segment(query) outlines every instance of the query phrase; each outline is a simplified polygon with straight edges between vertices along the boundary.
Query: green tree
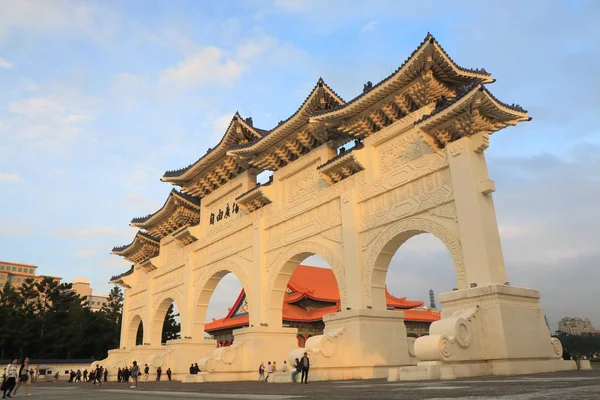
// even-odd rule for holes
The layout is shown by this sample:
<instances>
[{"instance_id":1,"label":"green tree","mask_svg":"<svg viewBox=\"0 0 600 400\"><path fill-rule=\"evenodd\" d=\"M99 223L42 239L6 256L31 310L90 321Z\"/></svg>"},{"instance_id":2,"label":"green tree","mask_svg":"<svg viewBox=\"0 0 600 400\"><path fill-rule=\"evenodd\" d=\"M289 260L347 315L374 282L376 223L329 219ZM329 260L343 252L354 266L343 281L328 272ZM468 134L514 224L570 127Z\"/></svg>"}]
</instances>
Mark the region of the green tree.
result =
<instances>
[{"instance_id":1,"label":"green tree","mask_svg":"<svg viewBox=\"0 0 600 400\"><path fill-rule=\"evenodd\" d=\"M161 343L165 343L169 340L177 339L181 337L180 336L181 327L178 319L180 315L179 313L175 314L174 311L174 306L172 303L166 313L165 319L163 324L162 337Z\"/></svg>"}]
</instances>

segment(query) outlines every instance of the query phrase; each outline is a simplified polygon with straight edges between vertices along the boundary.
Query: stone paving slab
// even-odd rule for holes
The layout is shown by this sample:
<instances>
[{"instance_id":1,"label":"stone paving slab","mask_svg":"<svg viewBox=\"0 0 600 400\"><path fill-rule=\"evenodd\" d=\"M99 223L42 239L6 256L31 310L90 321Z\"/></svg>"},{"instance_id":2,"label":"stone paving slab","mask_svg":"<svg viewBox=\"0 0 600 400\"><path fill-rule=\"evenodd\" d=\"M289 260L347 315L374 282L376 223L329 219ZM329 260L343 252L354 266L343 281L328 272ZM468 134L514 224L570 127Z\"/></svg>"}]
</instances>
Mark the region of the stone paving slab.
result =
<instances>
[{"instance_id":1,"label":"stone paving slab","mask_svg":"<svg viewBox=\"0 0 600 400\"><path fill-rule=\"evenodd\" d=\"M593 371L575 371L527 376L495 377L487 377L463 379L447 381L389 382L382 380L373 380L322 382L314 382L307 385L293 384L267 384L263 382L239 382L184 384L177 382L157 382L141 383L137 389L130 389L128 384L110 382L99 387L88 383L79 384L57 383L37 383L31 386L32 399L57 400L102 399L119 400L166 399L253 399L273 400L302 399L344 400L373 399L433 400L450 399L485 400L489 399L512 400L531 400L535 399L564 400L600 400L600 370ZM25 395L21 392L19 398Z\"/></svg>"}]
</instances>

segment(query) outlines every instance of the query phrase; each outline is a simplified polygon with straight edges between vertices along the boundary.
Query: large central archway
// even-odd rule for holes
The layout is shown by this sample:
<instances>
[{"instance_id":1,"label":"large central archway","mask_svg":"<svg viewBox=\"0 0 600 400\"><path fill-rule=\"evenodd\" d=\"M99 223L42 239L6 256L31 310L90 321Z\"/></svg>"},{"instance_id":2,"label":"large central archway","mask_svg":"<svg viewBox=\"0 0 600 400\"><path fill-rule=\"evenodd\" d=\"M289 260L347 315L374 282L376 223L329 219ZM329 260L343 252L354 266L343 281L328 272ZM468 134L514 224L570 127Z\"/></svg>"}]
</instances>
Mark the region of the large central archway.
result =
<instances>
[{"instance_id":1,"label":"large central archway","mask_svg":"<svg viewBox=\"0 0 600 400\"><path fill-rule=\"evenodd\" d=\"M307 258L314 255L320 256L332 269L336 279L340 296L341 306L343 310L347 302L347 294L344 267L342 263L331 248L315 242L303 242L290 247L288 250L281 254L269 268L269 279L267 289L265 302L268 306L262 308L265 313L262 317L271 327L282 327L282 317L283 301L290 278L299 264Z\"/></svg>"},{"instance_id":2,"label":"large central archway","mask_svg":"<svg viewBox=\"0 0 600 400\"><path fill-rule=\"evenodd\" d=\"M412 237L422 233L430 233L442 241L450 253L454 263L458 289L464 289L468 288L460 241L447 227L435 221L424 218L411 218L394 223L379 236L369 254L364 271L363 279L367 301L375 309L386 309L385 290L385 284L387 272L391 259L400 246Z\"/></svg>"}]
</instances>

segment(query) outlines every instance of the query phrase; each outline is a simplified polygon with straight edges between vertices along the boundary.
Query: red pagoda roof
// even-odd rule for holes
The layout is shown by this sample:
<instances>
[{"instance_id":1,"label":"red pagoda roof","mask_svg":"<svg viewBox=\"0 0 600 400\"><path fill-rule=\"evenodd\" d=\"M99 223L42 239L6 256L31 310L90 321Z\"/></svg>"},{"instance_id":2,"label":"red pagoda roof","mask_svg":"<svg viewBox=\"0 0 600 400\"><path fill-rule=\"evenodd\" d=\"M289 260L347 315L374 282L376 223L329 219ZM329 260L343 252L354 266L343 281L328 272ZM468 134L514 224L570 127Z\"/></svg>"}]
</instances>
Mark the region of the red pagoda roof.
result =
<instances>
[{"instance_id":1,"label":"red pagoda roof","mask_svg":"<svg viewBox=\"0 0 600 400\"><path fill-rule=\"evenodd\" d=\"M313 322L322 320L324 315L334 313L340 310L340 297L335 277L331 269L309 266L299 265L294 272L288 284L288 292L284 295L283 313L283 322ZM440 319L440 313L432 310L417 310L413 308L423 306L423 302L407 300L405 297L401 298L393 297L386 289L386 301L389 308L403 310L405 314L405 320L419 322L432 322ZM249 325L249 314L235 315L245 299L245 292L243 288L237 299L225 318L216 319L205 325L205 332L211 332L223 329L240 327ZM305 298L334 304L320 308L308 310L294 303Z\"/></svg>"}]
</instances>

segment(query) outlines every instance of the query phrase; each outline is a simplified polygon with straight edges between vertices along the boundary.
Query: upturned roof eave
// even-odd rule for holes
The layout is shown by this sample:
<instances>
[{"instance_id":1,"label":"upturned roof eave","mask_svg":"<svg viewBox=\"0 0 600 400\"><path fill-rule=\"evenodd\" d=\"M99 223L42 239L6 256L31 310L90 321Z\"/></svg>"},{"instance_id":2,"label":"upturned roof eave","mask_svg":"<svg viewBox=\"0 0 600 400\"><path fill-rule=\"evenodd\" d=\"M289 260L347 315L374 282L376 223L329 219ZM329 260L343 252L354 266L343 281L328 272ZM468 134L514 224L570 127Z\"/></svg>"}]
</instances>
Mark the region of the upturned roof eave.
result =
<instances>
[{"instance_id":1,"label":"upturned roof eave","mask_svg":"<svg viewBox=\"0 0 600 400\"><path fill-rule=\"evenodd\" d=\"M368 108L379 91L385 90L385 87L390 84L396 79L400 79L418 58L429 46L433 46L445 60L447 64L451 66L458 76L462 76L468 78L478 79L485 83L491 83L495 81L492 77L490 73L476 70L470 70L459 66L454 61L432 35L428 33L425 38L419 46L405 61L397 70L379 82L368 91L360 94L337 108L316 113L310 118L313 120L323 122L327 120L345 116L347 112L355 113L361 111L351 111L350 108L355 108L364 109Z\"/></svg>"},{"instance_id":2,"label":"upturned roof eave","mask_svg":"<svg viewBox=\"0 0 600 400\"><path fill-rule=\"evenodd\" d=\"M289 133L298 129L296 126L292 126L297 119L302 116L302 113L306 110L306 106L318 92L318 89L321 87L334 97L337 102L344 105L344 100L320 78L315 86L296 111L296 112L289 117L280 124L271 130L261 138L253 142L247 144L234 147L227 151L227 155L234 156L241 156L249 154L254 154L264 150L269 147L272 143L279 141ZM311 117L310 114L305 124L308 124Z\"/></svg>"},{"instance_id":3,"label":"upturned roof eave","mask_svg":"<svg viewBox=\"0 0 600 400\"><path fill-rule=\"evenodd\" d=\"M158 223L169 216L174 210L175 205L174 202L175 197L186 203L189 207L199 211L200 209L200 199L194 197L190 195L180 192L176 189L172 189L167 199L161 208L153 213L146 216L145 217L135 218L130 222L130 226L145 229L147 229Z\"/></svg>"},{"instance_id":4,"label":"upturned roof eave","mask_svg":"<svg viewBox=\"0 0 600 400\"><path fill-rule=\"evenodd\" d=\"M170 171L166 171L161 178L161 181L171 183L177 185L188 181L200 174L209 167L224 156L226 156L227 150L227 142L232 134L231 131L235 122L239 123L256 135L259 140L264 136L266 131L249 125L241 116L237 111L233 117L224 134L218 144L195 162L188 166L178 170Z\"/></svg>"}]
</instances>

